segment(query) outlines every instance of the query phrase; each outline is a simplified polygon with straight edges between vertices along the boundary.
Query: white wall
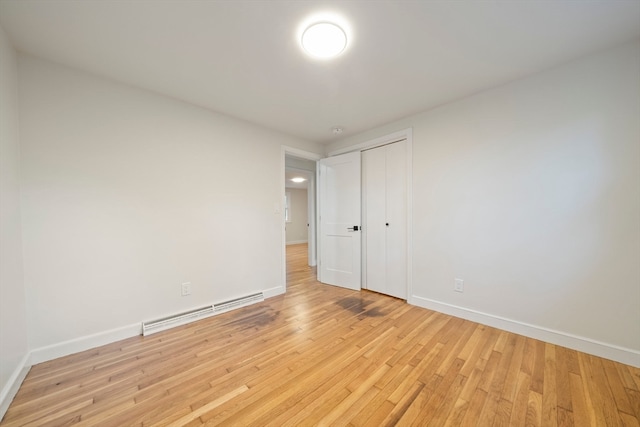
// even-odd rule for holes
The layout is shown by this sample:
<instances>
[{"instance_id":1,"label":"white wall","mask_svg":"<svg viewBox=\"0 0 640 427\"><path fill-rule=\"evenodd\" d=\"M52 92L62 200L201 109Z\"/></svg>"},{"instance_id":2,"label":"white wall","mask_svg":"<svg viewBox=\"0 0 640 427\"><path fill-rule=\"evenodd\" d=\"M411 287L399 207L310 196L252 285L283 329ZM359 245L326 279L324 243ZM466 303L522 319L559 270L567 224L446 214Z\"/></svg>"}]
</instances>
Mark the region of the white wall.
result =
<instances>
[{"instance_id":1,"label":"white wall","mask_svg":"<svg viewBox=\"0 0 640 427\"><path fill-rule=\"evenodd\" d=\"M412 303L481 319L508 320L506 324L523 326L522 330L557 331L566 345L575 337L586 348L593 343L595 351L603 344L614 353L621 349L626 362L640 365L640 204L640 42L635 42L429 111L331 145L329 151L353 145L408 127L413 127L413 292ZM465 279L465 293L452 292L455 277Z\"/></svg>"},{"instance_id":2,"label":"white wall","mask_svg":"<svg viewBox=\"0 0 640 427\"><path fill-rule=\"evenodd\" d=\"M3 415L21 380L26 357L28 353L25 293L23 278L23 268L21 230L19 180L20 169L19 165L20 157L18 123L18 95L17 62L16 54L1 27L0 30L0 420Z\"/></svg>"},{"instance_id":3,"label":"white wall","mask_svg":"<svg viewBox=\"0 0 640 427\"><path fill-rule=\"evenodd\" d=\"M304 159L288 156L286 156L285 161L285 166L291 168L300 169L313 172L315 173L316 167L316 162L312 160Z\"/></svg>"},{"instance_id":4,"label":"white wall","mask_svg":"<svg viewBox=\"0 0 640 427\"><path fill-rule=\"evenodd\" d=\"M133 88L30 57L19 58L20 103L23 185L23 231L30 348L36 349L99 333L257 291L283 292L281 144L320 153L319 146L155 94ZM180 297L180 283L192 282L192 296Z\"/></svg>"},{"instance_id":5,"label":"white wall","mask_svg":"<svg viewBox=\"0 0 640 427\"><path fill-rule=\"evenodd\" d=\"M293 243L300 243L307 242L308 238L307 230L308 216L308 197L307 190L301 189L287 188L286 192L290 193L291 199L291 221L286 224L286 241L288 244Z\"/></svg>"}]
</instances>

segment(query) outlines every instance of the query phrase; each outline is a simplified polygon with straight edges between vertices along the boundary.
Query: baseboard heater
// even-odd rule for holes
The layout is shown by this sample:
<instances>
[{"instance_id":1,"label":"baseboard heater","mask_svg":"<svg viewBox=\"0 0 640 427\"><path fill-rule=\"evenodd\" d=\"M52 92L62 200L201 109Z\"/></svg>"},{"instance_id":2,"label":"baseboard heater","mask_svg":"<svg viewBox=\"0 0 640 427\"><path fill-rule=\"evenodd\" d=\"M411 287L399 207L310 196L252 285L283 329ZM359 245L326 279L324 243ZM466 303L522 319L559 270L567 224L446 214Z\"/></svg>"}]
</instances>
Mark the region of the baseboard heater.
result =
<instances>
[{"instance_id":1,"label":"baseboard heater","mask_svg":"<svg viewBox=\"0 0 640 427\"><path fill-rule=\"evenodd\" d=\"M145 336L199 320L204 318L263 301L264 301L264 296L262 292L257 293L238 298L192 310L158 319L142 323L142 335Z\"/></svg>"}]
</instances>

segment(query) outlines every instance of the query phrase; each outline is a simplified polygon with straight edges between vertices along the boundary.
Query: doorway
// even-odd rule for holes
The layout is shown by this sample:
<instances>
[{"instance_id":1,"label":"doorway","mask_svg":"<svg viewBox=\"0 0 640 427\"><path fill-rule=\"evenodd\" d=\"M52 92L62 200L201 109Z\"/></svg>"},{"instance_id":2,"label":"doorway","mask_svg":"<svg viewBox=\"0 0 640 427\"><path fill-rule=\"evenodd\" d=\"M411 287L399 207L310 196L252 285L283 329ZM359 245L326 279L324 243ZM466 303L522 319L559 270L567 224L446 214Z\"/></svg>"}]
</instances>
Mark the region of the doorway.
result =
<instances>
[{"instance_id":1,"label":"doorway","mask_svg":"<svg viewBox=\"0 0 640 427\"><path fill-rule=\"evenodd\" d=\"M287 248L296 249L296 259L300 260L301 256L306 258L307 267L313 267L317 264L316 223L317 214L316 209L316 163L322 156L315 153L308 152L290 147L283 146L281 158L282 162L281 176L282 200L282 250L283 264L282 268L284 285L286 289L288 271L287 266ZM303 182L293 182L293 178L303 178Z\"/></svg>"},{"instance_id":2,"label":"doorway","mask_svg":"<svg viewBox=\"0 0 640 427\"><path fill-rule=\"evenodd\" d=\"M287 166L285 172L285 196L284 205L285 227L286 245L306 243L312 240L309 234L312 217L313 206L310 206L309 198L312 193L313 188L314 172L297 168Z\"/></svg>"},{"instance_id":3,"label":"doorway","mask_svg":"<svg viewBox=\"0 0 640 427\"><path fill-rule=\"evenodd\" d=\"M307 257L309 266L314 266L316 262L315 251L315 169L316 165L314 161L286 156L285 161L285 190L284 199L285 241L286 245L306 244L308 248Z\"/></svg>"}]
</instances>

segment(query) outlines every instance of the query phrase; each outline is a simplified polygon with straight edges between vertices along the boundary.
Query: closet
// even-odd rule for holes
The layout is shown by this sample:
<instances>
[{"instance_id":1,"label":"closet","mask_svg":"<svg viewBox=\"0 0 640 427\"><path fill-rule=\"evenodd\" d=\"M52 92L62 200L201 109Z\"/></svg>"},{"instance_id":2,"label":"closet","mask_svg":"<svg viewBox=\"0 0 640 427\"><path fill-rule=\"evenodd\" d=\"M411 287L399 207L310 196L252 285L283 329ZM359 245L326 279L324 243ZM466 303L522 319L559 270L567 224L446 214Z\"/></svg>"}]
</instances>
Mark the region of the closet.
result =
<instances>
[{"instance_id":1,"label":"closet","mask_svg":"<svg viewBox=\"0 0 640 427\"><path fill-rule=\"evenodd\" d=\"M406 140L362 151L362 187L363 227L362 231L363 267L363 288L400 298L407 299L407 144Z\"/></svg>"}]
</instances>

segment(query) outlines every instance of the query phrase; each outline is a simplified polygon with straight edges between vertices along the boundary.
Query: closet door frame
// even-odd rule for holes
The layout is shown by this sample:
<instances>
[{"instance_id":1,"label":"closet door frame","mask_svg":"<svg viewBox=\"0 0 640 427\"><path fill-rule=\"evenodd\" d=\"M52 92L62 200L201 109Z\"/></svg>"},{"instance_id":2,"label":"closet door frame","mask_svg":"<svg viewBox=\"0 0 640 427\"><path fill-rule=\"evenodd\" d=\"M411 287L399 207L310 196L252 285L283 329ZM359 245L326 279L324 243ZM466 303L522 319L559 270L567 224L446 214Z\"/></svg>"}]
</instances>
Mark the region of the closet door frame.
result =
<instances>
[{"instance_id":1,"label":"closet door frame","mask_svg":"<svg viewBox=\"0 0 640 427\"><path fill-rule=\"evenodd\" d=\"M413 304L412 280L413 262L413 226L412 215L413 211L412 170L412 128L407 128L378 138L329 152L327 156L332 156L349 152L366 150L401 141L406 139L406 153L407 159L406 164L407 208L407 233L406 240L407 248L406 252L407 282L407 302ZM366 265L363 261L362 265ZM366 256L363 252L363 257Z\"/></svg>"}]
</instances>

